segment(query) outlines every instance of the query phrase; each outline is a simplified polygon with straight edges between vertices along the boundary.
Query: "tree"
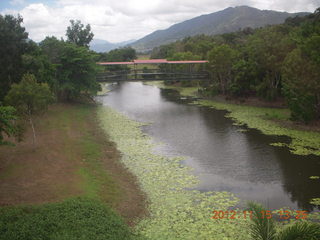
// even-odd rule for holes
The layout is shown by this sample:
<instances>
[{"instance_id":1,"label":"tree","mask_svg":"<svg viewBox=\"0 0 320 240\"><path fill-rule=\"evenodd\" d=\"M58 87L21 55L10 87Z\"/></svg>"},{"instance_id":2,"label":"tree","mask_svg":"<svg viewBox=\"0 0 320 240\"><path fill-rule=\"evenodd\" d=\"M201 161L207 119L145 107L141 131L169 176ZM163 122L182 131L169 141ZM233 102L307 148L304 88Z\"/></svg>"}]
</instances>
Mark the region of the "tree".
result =
<instances>
[{"instance_id":1,"label":"tree","mask_svg":"<svg viewBox=\"0 0 320 240\"><path fill-rule=\"evenodd\" d=\"M96 75L98 68L96 64L97 55L94 54L84 47L78 47L72 44L65 42L59 57L59 63L57 66L57 80L58 96L60 100L71 100L77 98L82 95L89 97L96 94L99 89L100 91L100 86L96 80Z\"/></svg>"},{"instance_id":2,"label":"tree","mask_svg":"<svg viewBox=\"0 0 320 240\"><path fill-rule=\"evenodd\" d=\"M0 145L8 144L8 142L4 140L4 136L6 135L8 137L14 136L17 134L18 130L18 129L15 123L15 120L17 120L16 109L10 106L0 106Z\"/></svg>"},{"instance_id":3,"label":"tree","mask_svg":"<svg viewBox=\"0 0 320 240\"><path fill-rule=\"evenodd\" d=\"M23 67L22 66L22 56L26 50L28 35L29 34L25 32L25 28L20 25L24 21L20 15L16 18L10 15L6 15L4 16L0 15L0 73L0 100L3 100L5 96L9 90L12 83L16 83L20 81L22 74Z\"/></svg>"},{"instance_id":4,"label":"tree","mask_svg":"<svg viewBox=\"0 0 320 240\"><path fill-rule=\"evenodd\" d=\"M91 96L96 94L100 87L96 80L96 74L98 70L96 63L98 59L98 55L92 52L87 48L78 46L53 37L48 37L40 43L40 47L47 57L54 68L54 76L52 84L49 83L52 90L59 100L65 100L69 101L84 95L91 98Z\"/></svg>"},{"instance_id":5,"label":"tree","mask_svg":"<svg viewBox=\"0 0 320 240\"><path fill-rule=\"evenodd\" d=\"M274 100L281 92L281 88L282 80L281 71L282 65L288 53L292 51L295 47L294 43L290 40L288 32L290 30L285 26L279 25L260 29L255 32L255 34L251 35L246 46L248 54L253 61L258 63L258 67L261 72L261 78L260 82L256 84L257 93L259 97L269 100Z\"/></svg>"},{"instance_id":6,"label":"tree","mask_svg":"<svg viewBox=\"0 0 320 240\"><path fill-rule=\"evenodd\" d=\"M227 90L232 79L232 70L233 64L234 64L238 54L238 52L229 46L225 44L219 46L217 46L210 50L208 54L209 64L211 70L213 74L214 78L219 84L222 94L226 94Z\"/></svg>"},{"instance_id":7,"label":"tree","mask_svg":"<svg viewBox=\"0 0 320 240\"><path fill-rule=\"evenodd\" d=\"M288 55L285 61L283 68L283 91L288 103L289 107L291 111L291 118L294 120L298 120L306 122L316 119L320 119L320 82L319 78L320 74L319 66L318 66L303 55L300 49L295 49Z\"/></svg>"},{"instance_id":8,"label":"tree","mask_svg":"<svg viewBox=\"0 0 320 240\"><path fill-rule=\"evenodd\" d=\"M22 78L21 82L18 84L13 84L10 90L5 98L6 103L10 105L15 107L18 111L18 113L22 115L27 117L30 123L33 133L33 140L34 146L36 141L36 135L32 119L32 115L44 112L47 108L49 104L53 101L53 97L48 85L45 83L37 83L36 79L35 79L34 75L30 74L25 74Z\"/></svg>"},{"instance_id":9,"label":"tree","mask_svg":"<svg viewBox=\"0 0 320 240\"><path fill-rule=\"evenodd\" d=\"M51 63L48 56L44 53L42 49L36 43L32 41L29 41L28 44L26 53L22 55L22 62L23 72L25 73L29 73L35 75L36 79L38 79L49 84L49 86L53 88L54 84L55 68L54 64Z\"/></svg>"},{"instance_id":10,"label":"tree","mask_svg":"<svg viewBox=\"0 0 320 240\"><path fill-rule=\"evenodd\" d=\"M100 54L99 61L101 61L120 62L131 61L137 58L135 49L134 49L130 47L124 47L122 48L113 49L107 53L102 53ZM127 66L119 65L114 65L112 66L107 66L106 70L107 69L113 71L128 70L128 68Z\"/></svg>"},{"instance_id":11,"label":"tree","mask_svg":"<svg viewBox=\"0 0 320 240\"><path fill-rule=\"evenodd\" d=\"M89 44L93 38L94 34L91 31L91 27L88 23L84 29L84 25L79 20L73 21L75 20L70 20L71 26L67 27L66 35L68 39L68 42L76 44L78 46L86 47L89 48Z\"/></svg>"},{"instance_id":12,"label":"tree","mask_svg":"<svg viewBox=\"0 0 320 240\"><path fill-rule=\"evenodd\" d=\"M115 49L107 53L106 60L107 61L131 61L137 58L135 49L134 49L130 47L125 47L121 48Z\"/></svg>"},{"instance_id":13,"label":"tree","mask_svg":"<svg viewBox=\"0 0 320 240\"><path fill-rule=\"evenodd\" d=\"M233 73L234 77L232 82L230 85L229 90L231 94L238 97L241 96L246 96L251 95L249 94L255 90L253 89L252 88L252 84L253 86L255 82L258 77L257 67L255 63L253 61L249 60L247 61L241 58L237 61L234 64L232 68Z\"/></svg>"}]
</instances>

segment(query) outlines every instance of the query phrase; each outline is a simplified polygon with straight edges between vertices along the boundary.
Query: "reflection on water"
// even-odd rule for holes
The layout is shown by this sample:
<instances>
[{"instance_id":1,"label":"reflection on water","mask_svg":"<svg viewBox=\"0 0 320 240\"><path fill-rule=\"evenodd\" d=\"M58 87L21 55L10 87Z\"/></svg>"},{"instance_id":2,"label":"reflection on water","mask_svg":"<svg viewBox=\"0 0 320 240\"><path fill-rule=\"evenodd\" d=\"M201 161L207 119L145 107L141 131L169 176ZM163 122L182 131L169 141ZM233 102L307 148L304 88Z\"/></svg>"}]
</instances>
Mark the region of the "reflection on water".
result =
<instances>
[{"instance_id":1,"label":"reflection on water","mask_svg":"<svg viewBox=\"0 0 320 240\"><path fill-rule=\"evenodd\" d=\"M299 156L291 154L286 148L276 148L268 144L279 141L279 137L262 135L258 130L249 130L245 132L239 132L240 126L232 126L233 121L224 117L225 111L196 106L188 105L188 100L181 100L175 91L160 89L156 87L148 86L138 82L130 82L115 85L113 91L106 96L99 97L100 101L125 114L134 120L154 123L143 128L146 133L152 136L155 142L165 143L156 150L168 155L186 156L184 163L193 167L194 173L201 179L197 189L204 191L229 191L234 193L242 199L262 202L270 209L279 208L285 206L312 210L312 206L308 203L311 198L320 197L320 181L312 180L308 177L320 175L320 157L310 156ZM284 136L280 140L289 141Z\"/></svg>"}]
</instances>

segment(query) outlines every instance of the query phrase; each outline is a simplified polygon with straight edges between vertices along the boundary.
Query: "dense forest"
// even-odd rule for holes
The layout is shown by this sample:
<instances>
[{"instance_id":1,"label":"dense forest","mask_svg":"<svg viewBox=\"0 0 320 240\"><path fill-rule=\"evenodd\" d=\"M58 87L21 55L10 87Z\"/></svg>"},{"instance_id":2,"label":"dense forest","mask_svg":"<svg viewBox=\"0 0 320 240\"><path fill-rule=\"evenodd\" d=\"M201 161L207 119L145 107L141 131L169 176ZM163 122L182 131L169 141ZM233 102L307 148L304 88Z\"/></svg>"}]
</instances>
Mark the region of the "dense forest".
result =
<instances>
[{"instance_id":1,"label":"dense forest","mask_svg":"<svg viewBox=\"0 0 320 240\"><path fill-rule=\"evenodd\" d=\"M209 59L207 69L211 74L211 82L204 85L203 95L210 96L221 94L243 98L255 96L268 101L272 101L284 97L291 111L292 119L305 122L320 120L320 7L314 13L303 17L288 18L284 24L269 26L257 29L246 28L236 32L213 36L200 35L186 38L177 42L155 48L151 54L151 58L166 58L172 60L188 60Z\"/></svg>"}]
</instances>

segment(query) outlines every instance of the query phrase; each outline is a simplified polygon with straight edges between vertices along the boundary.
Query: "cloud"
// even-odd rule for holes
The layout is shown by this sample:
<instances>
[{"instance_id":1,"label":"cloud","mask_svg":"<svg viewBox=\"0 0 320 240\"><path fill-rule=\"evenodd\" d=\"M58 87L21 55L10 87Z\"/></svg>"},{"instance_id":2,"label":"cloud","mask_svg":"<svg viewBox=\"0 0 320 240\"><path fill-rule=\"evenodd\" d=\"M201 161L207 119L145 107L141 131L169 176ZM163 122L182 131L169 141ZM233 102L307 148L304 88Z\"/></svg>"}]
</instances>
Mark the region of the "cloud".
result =
<instances>
[{"instance_id":1,"label":"cloud","mask_svg":"<svg viewBox=\"0 0 320 240\"><path fill-rule=\"evenodd\" d=\"M91 1L83 0L56 0L55 4L48 6L45 0L40 3L26 4L25 0L12 0L10 4L25 4L25 7L21 10L2 10L2 14L19 14L23 16L24 20L24 24L31 38L36 41L40 41L46 37L54 35L58 37L64 37L70 19L79 19L84 24L90 24L96 39L105 39L112 42L116 42L140 38L156 30L167 28L174 24L200 15L218 11L231 6L247 5L263 9L268 9L293 12L300 11L314 11L320 4L320 0L299 0L295 1L283 0L227 0L223 1L217 0L172 0L168 1L162 0L95 0Z\"/></svg>"}]
</instances>

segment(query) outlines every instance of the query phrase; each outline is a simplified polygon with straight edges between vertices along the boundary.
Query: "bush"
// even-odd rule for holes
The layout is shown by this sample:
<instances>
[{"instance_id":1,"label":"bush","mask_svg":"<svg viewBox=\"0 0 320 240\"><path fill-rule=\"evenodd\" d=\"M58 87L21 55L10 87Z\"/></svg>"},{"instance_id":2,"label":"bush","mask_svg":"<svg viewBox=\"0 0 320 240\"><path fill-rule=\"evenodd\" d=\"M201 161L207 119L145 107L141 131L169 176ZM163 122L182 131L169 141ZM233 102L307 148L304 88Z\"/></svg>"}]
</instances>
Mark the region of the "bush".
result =
<instances>
[{"instance_id":1,"label":"bush","mask_svg":"<svg viewBox=\"0 0 320 240\"><path fill-rule=\"evenodd\" d=\"M128 227L119 216L114 213L111 209L99 201L88 199L75 198L59 203L48 204L40 206L10 207L0 208L0 240L38 240L42 239L49 240L101 240L107 240L133 239L134 236Z\"/></svg>"}]
</instances>

